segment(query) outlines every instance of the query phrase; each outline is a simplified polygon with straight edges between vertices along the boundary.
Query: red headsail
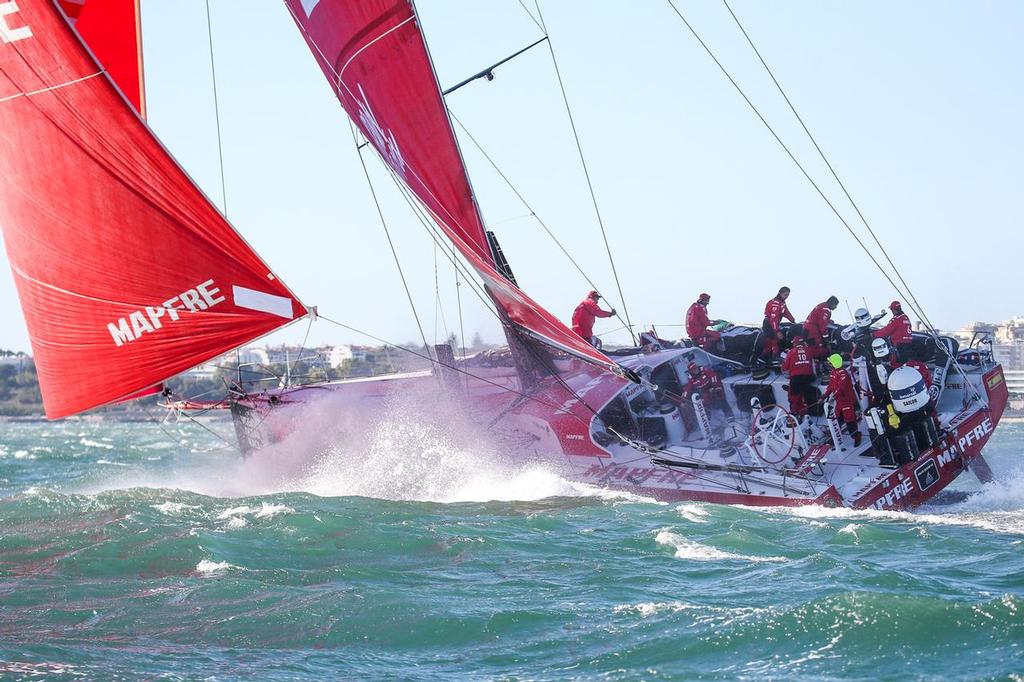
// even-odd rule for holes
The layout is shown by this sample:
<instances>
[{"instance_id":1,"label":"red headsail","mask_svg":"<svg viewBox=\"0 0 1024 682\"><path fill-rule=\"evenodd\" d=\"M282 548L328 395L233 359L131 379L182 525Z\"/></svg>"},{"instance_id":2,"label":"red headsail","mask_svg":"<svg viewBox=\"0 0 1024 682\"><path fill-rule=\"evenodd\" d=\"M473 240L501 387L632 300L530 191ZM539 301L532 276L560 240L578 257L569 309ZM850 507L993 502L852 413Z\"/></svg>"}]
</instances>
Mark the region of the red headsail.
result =
<instances>
[{"instance_id":1,"label":"red headsail","mask_svg":"<svg viewBox=\"0 0 1024 682\"><path fill-rule=\"evenodd\" d=\"M288 7L345 111L400 181L412 191L485 282L491 294L514 324L549 344L610 368L614 363L566 327L559 320L497 272L455 138L416 16L409 0L285 0Z\"/></svg>"},{"instance_id":2,"label":"red headsail","mask_svg":"<svg viewBox=\"0 0 1024 682\"><path fill-rule=\"evenodd\" d=\"M145 117L145 105L139 0L57 0L60 6L77 32L109 75L140 114Z\"/></svg>"},{"instance_id":3,"label":"red headsail","mask_svg":"<svg viewBox=\"0 0 1024 682\"><path fill-rule=\"evenodd\" d=\"M47 416L56 418L122 399L303 316L306 310L217 211L167 153L86 50L55 5L48 0L0 1L0 223L33 346Z\"/></svg>"}]
</instances>

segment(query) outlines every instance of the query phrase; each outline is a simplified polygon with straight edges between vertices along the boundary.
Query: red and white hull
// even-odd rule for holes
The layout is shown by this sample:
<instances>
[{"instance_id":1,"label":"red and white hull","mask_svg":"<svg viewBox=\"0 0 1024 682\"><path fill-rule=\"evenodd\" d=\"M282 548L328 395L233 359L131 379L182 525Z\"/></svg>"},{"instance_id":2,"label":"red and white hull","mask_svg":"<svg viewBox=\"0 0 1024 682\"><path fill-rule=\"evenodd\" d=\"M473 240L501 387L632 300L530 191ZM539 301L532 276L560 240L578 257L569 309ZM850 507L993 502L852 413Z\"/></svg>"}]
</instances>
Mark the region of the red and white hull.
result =
<instances>
[{"instance_id":1,"label":"red and white hull","mask_svg":"<svg viewBox=\"0 0 1024 682\"><path fill-rule=\"evenodd\" d=\"M769 506L815 504L858 508L903 509L921 505L946 487L980 457L1007 404L1007 391L1000 366L970 368L961 375L950 373L936 411L941 428L938 443L897 468L883 467L870 452L868 438L858 449L848 442L836 448L823 418L808 420L803 443L787 457L761 457L748 438L752 414L741 409L750 390L772 393L778 405L786 405L785 379L776 374L757 382L741 371L724 379L731 407L741 415L733 421L715 419L716 432L732 434L718 442L705 440L697 429L684 427L680 410L659 415L655 424L666 439L652 448L641 444L640 438L609 441L606 430L616 404L627 408L644 389L598 371L583 363L570 363L560 379L523 396L512 368L475 369L455 392L464 416L485 427L500 448L527 462L544 462L573 480L668 501L698 500L718 503ZM387 406L407 395L438 395L438 377L426 372L355 380L265 392L244 397L235 404L236 423L242 442L252 449L287 439L296 431L323 428L309 420L307 410L328 406L328 415L359 414L364 422L385 416ZM651 370L657 383L665 384L684 376L681 370L692 357L709 362L716 360L693 348L630 356L622 364L635 370ZM422 411L421 418L431 418L429 407Z\"/></svg>"}]
</instances>

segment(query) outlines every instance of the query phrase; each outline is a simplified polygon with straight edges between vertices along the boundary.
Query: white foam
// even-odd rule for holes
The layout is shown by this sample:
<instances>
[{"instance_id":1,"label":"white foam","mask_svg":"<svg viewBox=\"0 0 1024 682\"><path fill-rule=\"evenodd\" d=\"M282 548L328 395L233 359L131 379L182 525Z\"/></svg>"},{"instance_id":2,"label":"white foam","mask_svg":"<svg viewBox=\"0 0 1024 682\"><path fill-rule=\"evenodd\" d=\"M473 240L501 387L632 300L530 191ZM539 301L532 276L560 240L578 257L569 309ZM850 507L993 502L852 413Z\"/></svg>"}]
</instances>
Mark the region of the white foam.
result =
<instances>
[{"instance_id":1,"label":"white foam","mask_svg":"<svg viewBox=\"0 0 1024 682\"><path fill-rule=\"evenodd\" d=\"M675 601L670 602L643 602L635 604L625 604L619 605L613 608L613 613L618 614L622 614L635 613L644 618L664 612L671 612L673 613L698 608L693 605Z\"/></svg>"},{"instance_id":2,"label":"white foam","mask_svg":"<svg viewBox=\"0 0 1024 682\"><path fill-rule=\"evenodd\" d=\"M170 515L177 515L186 510L195 507L181 503L168 501L160 504L151 505L152 508L165 514Z\"/></svg>"},{"instance_id":3,"label":"white foam","mask_svg":"<svg viewBox=\"0 0 1024 682\"><path fill-rule=\"evenodd\" d=\"M696 523L706 523L709 513L705 507L698 503L686 503L678 506L676 510L684 520Z\"/></svg>"},{"instance_id":4,"label":"white foam","mask_svg":"<svg viewBox=\"0 0 1024 682\"><path fill-rule=\"evenodd\" d=\"M99 459L95 461L98 464L117 466L124 467L130 466L126 463L112 461L104 459Z\"/></svg>"},{"instance_id":5,"label":"white foam","mask_svg":"<svg viewBox=\"0 0 1024 682\"><path fill-rule=\"evenodd\" d=\"M248 524L247 520L243 517L234 516L229 518L226 528L231 529L237 529L242 528L247 526Z\"/></svg>"},{"instance_id":6,"label":"white foam","mask_svg":"<svg viewBox=\"0 0 1024 682\"><path fill-rule=\"evenodd\" d=\"M280 514L294 513L294 509L282 504L272 504L264 502L261 506L255 513L255 518L271 518Z\"/></svg>"},{"instance_id":7,"label":"white foam","mask_svg":"<svg viewBox=\"0 0 1024 682\"><path fill-rule=\"evenodd\" d=\"M222 562L214 562L203 558L196 566L195 570L199 573L209 575L222 572L234 567L226 561Z\"/></svg>"},{"instance_id":8,"label":"white foam","mask_svg":"<svg viewBox=\"0 0 1024 682\"><path fill-rule=\"evenodd\" d=\"M817 520L828 519L849 521L888 522L898 522L916 525L954 526L971 527L994 532L1024 535L1024 509L1009 511L960 511L972 508L972 502L969 500L962 504L950 507L946 510L940 511L932 508L933 513L924 512L890 511L870 509L827 508L811 505L796 507L775 507L751 508L761 512L786 515L797 518Z\"/></svg>"},{"instance_id":9,"label":"white foam","mask_svg":"<svg viewBox=\"0 0 1024 682\"><path fill-rule=\"evenodd\" d=\"M728 552L692 541L686 539L674 532L664 529L656 533L655 542L665 545L675 548L675 558L697 561L736 560L759 563L760 562L784 562L788 560L784 557L765 557L741 555Z\"/></svg>"},{"instance_id":10,"label":"white foam","mask_svg":"<svg viewBox=\"0 0 1024 682\"><path fill-rule=\"evenodd\" d=\"M101 442L82 437L79 441L80 444L91 448L98 448L110 450L114 448L113 444Z\"/></svg>"},{"instance_id":11,"label":"white foam","mask_svg":"<svg viewBox=\"0 0 1024 682\"><path fill-rule=\"evenodd\" d=\"M251 514L254 510L247 505L242 505L244 506L232 507L221 512L216 518L223 520L238 515Z\"/></svg>"}]
</instances>

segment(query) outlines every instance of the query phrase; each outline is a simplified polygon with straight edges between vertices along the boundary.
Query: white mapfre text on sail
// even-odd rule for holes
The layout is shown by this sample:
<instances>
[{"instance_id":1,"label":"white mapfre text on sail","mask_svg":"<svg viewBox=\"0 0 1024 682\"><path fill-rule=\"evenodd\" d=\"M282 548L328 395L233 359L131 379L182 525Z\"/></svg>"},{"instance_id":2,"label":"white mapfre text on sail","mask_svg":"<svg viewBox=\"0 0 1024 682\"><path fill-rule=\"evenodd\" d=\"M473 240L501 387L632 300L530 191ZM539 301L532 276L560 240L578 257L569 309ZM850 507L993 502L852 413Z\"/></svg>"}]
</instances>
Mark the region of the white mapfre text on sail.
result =
<instances>
[{"instance_id":1,"label":"white mapfre text on sail","mask_svg":"<svg viewBox=\"0 0 1024 682\"><path fill-rule=\"evenodd\" d=\"M220 289L214 286L212 278L165 301L159 306L145 308L135 311L113 323L108 323L107 328L116 346L120 347L126 343L136 340L146 333L152 333L162 328L165 323L179 321L181 312L196 312L208 309L226 300L220 293Z\"/></svg>"}]
</instances>

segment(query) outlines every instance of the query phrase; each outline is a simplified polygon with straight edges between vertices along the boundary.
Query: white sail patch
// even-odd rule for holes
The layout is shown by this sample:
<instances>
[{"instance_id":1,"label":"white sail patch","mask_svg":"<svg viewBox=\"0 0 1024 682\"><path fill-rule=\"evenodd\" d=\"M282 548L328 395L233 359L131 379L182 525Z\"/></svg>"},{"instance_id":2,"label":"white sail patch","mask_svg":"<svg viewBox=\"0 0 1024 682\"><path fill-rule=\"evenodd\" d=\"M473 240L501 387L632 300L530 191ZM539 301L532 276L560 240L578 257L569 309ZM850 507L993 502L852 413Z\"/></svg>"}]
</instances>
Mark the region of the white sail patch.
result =
<instances>
[{"instance_id":1,"label":"white sail patch","mask_svg":"<svg viewBox=\"0 0 1024 682\"><path fill-rule=\"evenodd\" d=\"M136 340L146 333L153 333L161 329L165 324L178 321L182 312L196 312L209 309L226 300L214 283L214 279L209 279L193 288L187 290L155 307L148 306L133 312L113 323L108 323L107 328L114 342L117 347Z\"/></svg>"},{"instance_id":2,"label":"white sail patch","mask_svg":"<svg viewBox=\"0 0 1024 682\"><path fill-rule=\"evenodd\" d=\"M232 286L233 301L236 306L275 315L287 319L292 319L293 315L291 299L239 286Z\"/></svg>"},{"instance_id":3,"label":"white sail patch","mask_svg":"<svg viewBox=\"0 0 1024 682\"><path fill-rule=\"evenodd\" d=\"M319 4L320 0L301 0L301 4L307 18L309 17L317 5Z\"/></svg>"},{"instance_id":4,"label":"white sail patch","mask_svg":"<svg viewBox=\"0 0 1024 682\"><path fill-rule=\"evenodd\" d=\"M0 2L0 39L5 43L9 43L28 38L33 36L31 28L25 25L12 28L8 21L7 17L18 13L19 9L14 0L10 0L5 2Z\"/></svg>"}]
</instances>

